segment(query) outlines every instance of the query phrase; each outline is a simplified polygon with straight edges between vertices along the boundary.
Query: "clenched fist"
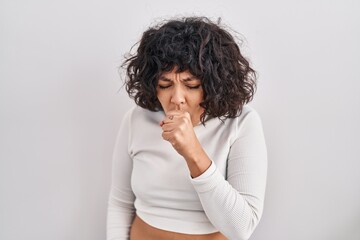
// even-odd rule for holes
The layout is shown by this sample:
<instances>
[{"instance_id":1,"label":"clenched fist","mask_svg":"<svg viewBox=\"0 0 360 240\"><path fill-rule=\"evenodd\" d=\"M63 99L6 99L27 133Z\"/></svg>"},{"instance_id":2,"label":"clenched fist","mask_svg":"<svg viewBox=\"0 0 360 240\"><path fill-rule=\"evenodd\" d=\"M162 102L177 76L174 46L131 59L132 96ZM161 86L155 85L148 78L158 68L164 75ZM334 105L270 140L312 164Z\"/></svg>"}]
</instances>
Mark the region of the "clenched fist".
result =
<instances>
[{"instance_id":1,"label":"clenched fist","mask_svg":"<svg viewBox=\"0 0 360 240\"><path fill-rule=\"evenodd\" d=\"M167 112L165 118L160 124L163 130L162 136L164 140L170 142L176 151L186 159L189 159L198 154L203 150L200 144L194 131L192 122L190 114L188 112L181 110L173 110Z\"/></svg>"}]
</instances>

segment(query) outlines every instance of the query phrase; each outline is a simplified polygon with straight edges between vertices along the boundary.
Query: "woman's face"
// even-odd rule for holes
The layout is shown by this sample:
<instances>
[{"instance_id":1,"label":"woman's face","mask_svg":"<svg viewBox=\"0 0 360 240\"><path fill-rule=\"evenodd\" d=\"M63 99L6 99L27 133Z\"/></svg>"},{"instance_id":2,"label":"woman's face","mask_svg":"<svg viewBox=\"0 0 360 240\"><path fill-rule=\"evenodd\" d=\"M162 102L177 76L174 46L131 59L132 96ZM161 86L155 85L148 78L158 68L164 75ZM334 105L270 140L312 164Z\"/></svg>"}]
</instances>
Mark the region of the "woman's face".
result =
<instances>
[{"instance_id":1,"label":"woman's face","mask_svg":"<svg viewBox=\"0 0 360 240\"><path fill-rule=\"evenodd\" d=\"M169 111L179 109L186 111L190 113L192 122L195 127L200 121L200 116L204 110L199 104L203 101L203 90L201 84L201 80L192 75L188 70L180 73L176 73L176 67L172 71L168 72L164 72L159 78L157 89L157 97L161 104L165 114Z\"/></svg>"}]
</instances>

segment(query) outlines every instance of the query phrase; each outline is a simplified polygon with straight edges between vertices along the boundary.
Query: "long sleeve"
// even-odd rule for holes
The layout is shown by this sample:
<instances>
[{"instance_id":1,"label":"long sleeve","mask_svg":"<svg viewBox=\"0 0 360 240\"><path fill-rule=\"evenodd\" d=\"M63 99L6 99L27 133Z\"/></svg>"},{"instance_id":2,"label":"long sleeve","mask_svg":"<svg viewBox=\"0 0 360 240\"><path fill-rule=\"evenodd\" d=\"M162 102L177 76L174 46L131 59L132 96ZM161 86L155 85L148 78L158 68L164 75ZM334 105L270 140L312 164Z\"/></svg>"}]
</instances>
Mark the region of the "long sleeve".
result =
<instances>
[{"instance_id":1,"label":"long sleeve","mask_svg":"<svg viewBox=\"0 0 360 240\"><path fill-rule=\"evenodd\" d=\"M226 180L217 168L213 160L209 168L201 175L195 178L189 177L199 197L204 210L211 223L222 233L231 240L244 240L249 239L259 222L262 215L264 203L267 174L267 151L262 126L261 120L257 112L253 111L244 117L241 125L238 126L236 139L231 146L227 161L227 178Z\"/></svg>"},{"instance_id":2,"label":"long sleeve","mask_svg":"<svg viewBox=\"0 0 360 240\"><path fill-rule=\"evenodd\" d=\"M107 219L107 227L106 240L130 240L130 229L132 221L135 215L134 201L135 197L131 187L131 184L132 160L129 155L128 148L130 125L129 127L130 119L130 110L125 115L121 123L116 140L112 158L112 176L111 185L108 202Z\"/></svg>"}]
</instances>

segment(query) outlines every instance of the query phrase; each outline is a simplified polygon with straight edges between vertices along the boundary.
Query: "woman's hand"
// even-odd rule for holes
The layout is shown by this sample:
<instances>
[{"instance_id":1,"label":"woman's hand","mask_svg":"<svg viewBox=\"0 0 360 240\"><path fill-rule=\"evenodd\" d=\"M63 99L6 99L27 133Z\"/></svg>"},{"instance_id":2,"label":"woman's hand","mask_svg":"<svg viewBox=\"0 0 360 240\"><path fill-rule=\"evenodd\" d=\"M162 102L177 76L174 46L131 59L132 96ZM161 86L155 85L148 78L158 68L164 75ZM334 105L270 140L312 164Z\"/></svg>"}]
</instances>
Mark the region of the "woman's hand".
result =
<instances>
[{"instance_id":1,"label":"woman's hand","mask_svg":"<svg viewBox=\"0 0 360 240\"><path fill-rule=\"evenodd\" d=\"M203 151L202 147L199 142L194 131L192 122L190 114L188 112L180 110L173 110L168 112L167 113L165 118L160 124L161 128L162 126L163 131L162 135L163 139L171 143L175 150L186 159L190 159Z\"/></svg>"},{"instance_id":2,"label":"woman's hand","mask_svg":"<svg viewBox=\"0 0 360 240\"><path fill-rule=\"evenodd\" d=\"M189 168L190 174L192 178L199 176L208 169L211 164L211 161L202 147L194 131L192 122L190 114L188 112L180 110L168 111L165 118L160 124L163 130L162 135L163 139L171 143L174 148L178 153L184 157Z\"/></svg>"}]
</instances>

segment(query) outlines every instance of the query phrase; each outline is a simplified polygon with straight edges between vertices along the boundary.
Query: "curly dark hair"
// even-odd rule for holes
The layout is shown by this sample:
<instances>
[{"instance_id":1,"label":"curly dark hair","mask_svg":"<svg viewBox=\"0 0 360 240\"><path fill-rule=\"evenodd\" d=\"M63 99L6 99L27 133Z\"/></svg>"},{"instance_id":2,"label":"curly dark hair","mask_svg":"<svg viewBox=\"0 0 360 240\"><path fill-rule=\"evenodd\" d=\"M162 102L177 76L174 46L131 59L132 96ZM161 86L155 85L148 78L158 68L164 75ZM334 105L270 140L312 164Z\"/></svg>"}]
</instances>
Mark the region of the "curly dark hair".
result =
<instances>
[{"instance_id":1,"label":"curly dark hair","mask_svg":"<svg viewBox=\"0 0 360 240\"><path fill-rule=\"evenodd\" d=\"M217 117L221 120L228 118L233 118L241 114L243 105L251 101L256 90L256 72L251 68L248 60L241 54L240 49L233 36L226 30L219 26L220 19L217 24L206 17L185 17L169 20L150 28L143 33L141 40L134 45L140 43L136 53L129 56L120 67L126 69L127 78L124 84L129 97L135 100L136 104L151 111L158 111L163 109L158 99L156 88L161 73L170 71L177 66L177 73L187 70L193 75L200 79L204 93L204 99L199 105L204 108L204 113L199 117L203 125L209 119Z\"/></svg>"}]
</instances>

